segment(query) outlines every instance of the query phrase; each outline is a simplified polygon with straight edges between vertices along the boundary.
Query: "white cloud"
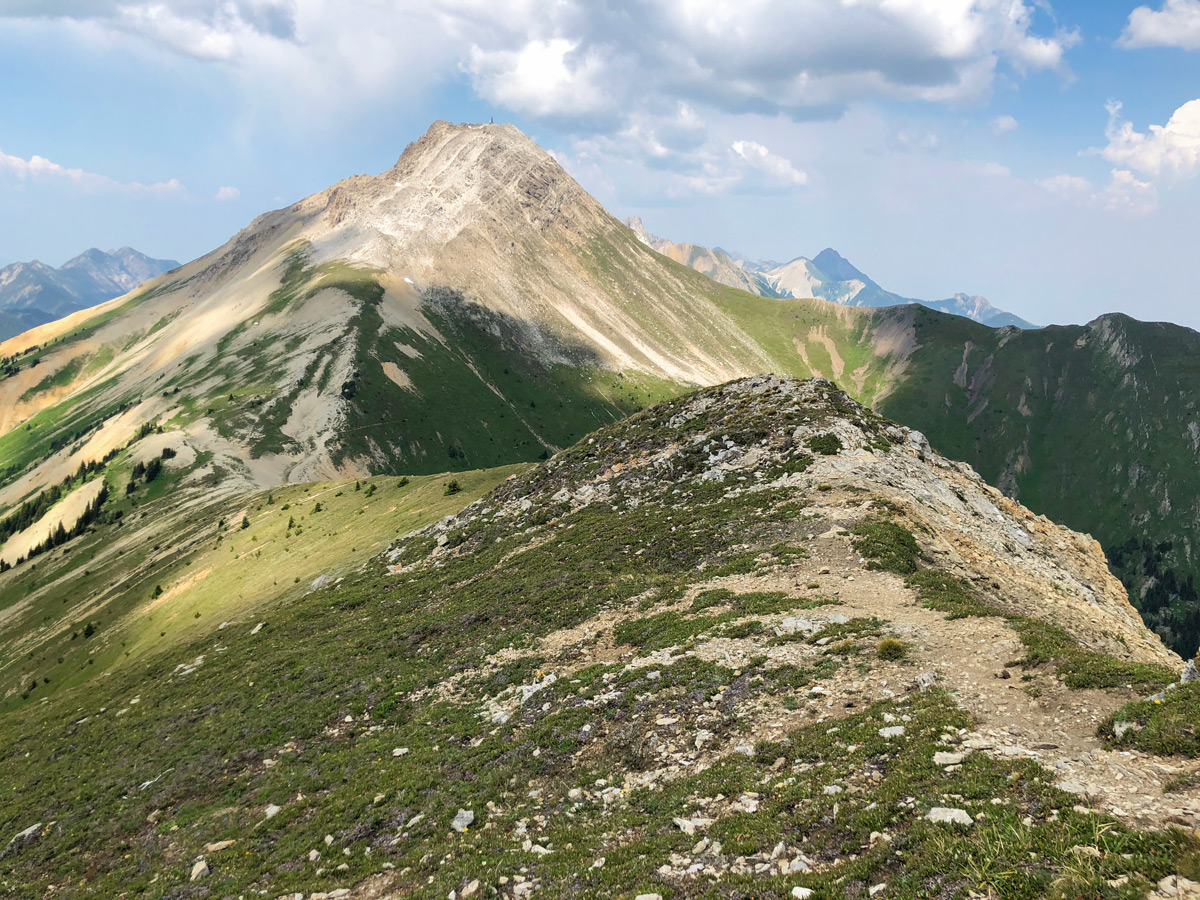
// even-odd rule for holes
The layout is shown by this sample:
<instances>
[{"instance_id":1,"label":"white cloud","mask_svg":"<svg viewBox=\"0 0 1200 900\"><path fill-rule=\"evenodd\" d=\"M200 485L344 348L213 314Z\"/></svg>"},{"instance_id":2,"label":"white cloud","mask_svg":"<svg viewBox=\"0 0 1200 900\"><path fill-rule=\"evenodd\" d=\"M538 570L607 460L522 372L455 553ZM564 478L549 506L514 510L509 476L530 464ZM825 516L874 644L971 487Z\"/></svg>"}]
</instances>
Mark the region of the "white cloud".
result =
<instances>
[{"instance_id":1,"label":"white cloud","mask_svg":"<svg viewBox=\"0 0 1200 900\"><path fill-rule=\"evenodd\" d=\"M1101 198L1106 208L1111 211L1122 212L1138 215L1147 214L1158 207L1157 193L1153 185L1148 182L1138 180L1130 170L1114 169L1111 172L1111 181L1102 193Z\"/></svg>"},{"instance_id":2,"label":"white cloud","mask_svg":"<svg viewBox=\"0 0 1200 900\"><path fill-rule=\"evenodd\" d=\"M1015 130L1020 126L1017 121L1012 115L1002 115L993 120L992 126L993 134L1000 135L1006 134Z\"/></svg>"},{"instance_id":3,"label":"white cloud","mask_svg":"<svg viewBox=\"0 0 1200 900\"><path fill-rule=\"evenodd\" d=\"M232 186L221 186L217 191L214 197L215 201L230 201L237 200L240 196L240 190Z\"/></svg>"},{"instance_id":4,"label":"white cloud","mask_svg":"<svg viewBox=\"0 0 1200 900\"><path fill-rule=\"evenodd\" d=\"M123 183L109 177L76 168L68 168L39 155L34 155L27 159L6 154L0 150L0 175L6 175L21 181L66 183L86 191L116 191L163 196L184 193L184 188L176 179L152 184L145 184L136 181Z\"/></svg>"},{"instance_id":5,"label":"white cloud","mask_svg":"<svg viewBox=\"0 0 1200 900\"><path fill-rule=\"evenodd\" d=\"M1184 104L1175 111L1165 126L1151 125L1147 133L1137 132L1129 122L1120 121L1121 103L1111 100L1107 107L1110 116L1106 134L1109 144L1098 152L1111 163L1152 176L1165 176L1180 179L1190 178L1200 170L1200 98Z\"/></svg>"},{"instance_id":6,"label":"white cloud","mask_svg":"<svg viewBox=\"0 0 1200 900\"><path fill-rule=\"evenodd\" d=\"M1036 182L1046 190L1054 194L1077 197L1094 194L1093 184L1086 178L1067 174L1059 174Z\"/></svg>"},{"instance_id":7,"label":"white cloud","mask_svg":"<svg viewBox=\"0 0 1200 900\"><path fill-rule=\"evenodd\" d=\"M1158 11L1146 6L1139 6L1130 13L1126 27L1116 45L1126 48L1173 47L1188 49L1200 49L1200 0L1166 0Z\"/></svg>"},{"instance_id":8,"label":"white cloud","mask_svg":"<svg viewBox=\"0 0 1200 900\"><path fill-rule=\"evenodd\" d=\"M463 67L471 76L477 91L484 97L505 107L543 118L578 118L601 112L610 104L612 98L605 88L607 65L602 48L581 48L581 41L556 38L548 40L531 40L518 49L489 52L477 45L471 47L469 56Z\"/></svg>"},{"instance_id":9,"label":"white cloud","mask_svg":"<svg viewBox=\"0 0 1200 900\"><path fill-rule=\"evenodd\" d=\"M890 142L895 148L908 151L920 151L933 152L939 148L941 141L937 134L930 131L912 131L901 129L893 134Z\"/></svg>"},{"instance_id":10,"label":"white cloud","mask_svg":"<svg viewBox=\"0 0 1200 900\"><path fill-rule=\"evenodd\" d=\"M1110 181L1105 187L1097 188L1086 178L1068 174L1061 174L1038 181L1038 185L1049 193L1063 199L1105 209L1111 212L1137 216L1146 215L1158 208L1157 191L1151 183L1137 179L1130 170L1114 169L1110 173Z\"/></svg>"},{"instance_id":11,"label":"white cloud","mask_svg":"<svg viewBox=\"0 0 1200 900\"><path fill-rule=\"evenodd\" d=\"M1077 33L1056 28L1040 34L1034 19L1042 0L845 0L836 4L827 0L614 0L603 5L585 0L419 0L349 4L325 0L42 0L9 0L6 15L84 21L111 32L140 37L148 52L170 52L231 67L242 75L253 93L290 87L297 96L366 108L382 93L396 93L404 85L437 83L460 65L481 97L526 116L574 120L607 133L628 125L628 116L672 109L678 101L728 112L780 113L794 118L835 117L855 100L878 98L957 103L985 100L1002 65L1017 71L1064 68L1064 54L1078 39Z\"/></svg>"},{"instance_id":12,"label":"white cloud","mask_svg":"<svg viewBox=\"0 0 1200 900\"><path fill-rule=\"evenodd\" d=\"M795 168L790 161L773 153L766 147L756 142L738 140L731 145L731 149L748 167L763 174L769 182L782 186L793 187L803 186L808 180L806 173Z\"/></svg>"},{"instance_id":13,"label":"white cloud","mask_svg":"<svg viewBox=\"0 0 1200 900\"><path fill-rule=\"evenodd\" d=\"M1008 177L1012 174L1010 169L1002 164L994 161L984 161L964 164L963 169L972 174L978 175L990 178L1004 177Z\"/></svg>"}]
</instances>

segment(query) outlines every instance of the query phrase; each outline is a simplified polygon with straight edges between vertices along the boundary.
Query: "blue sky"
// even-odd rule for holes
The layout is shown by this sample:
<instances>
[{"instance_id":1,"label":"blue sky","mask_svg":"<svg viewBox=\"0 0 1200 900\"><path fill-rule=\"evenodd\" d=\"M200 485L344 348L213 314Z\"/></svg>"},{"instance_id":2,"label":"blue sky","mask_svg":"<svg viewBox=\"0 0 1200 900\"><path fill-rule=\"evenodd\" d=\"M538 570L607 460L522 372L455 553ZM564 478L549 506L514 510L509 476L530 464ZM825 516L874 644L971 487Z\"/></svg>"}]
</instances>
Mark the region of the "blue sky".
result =
<instances>
[{"instance_id":1,"label":"blue sky","mask_svg":"<svg viewBox=\"0 0 1200 900\"><path fill-rule=\"evenodd\" d=\"M354 173L383 171L434 119L511 121L538 140L618 216L639 215L655 233L782 261L833 246L889 290L933 300L964 290L1037 322L1081 322L1112 310L1199 327L1200 0L1048 2L1033 0L615 0L601 5L580 0L439 0L347 3L311 0L0 0L0 264L33 257L57 265L87 247L131 245L153 255L189 259L214 248L260 213L293 201Z\"/></svg>"}]
</instances>

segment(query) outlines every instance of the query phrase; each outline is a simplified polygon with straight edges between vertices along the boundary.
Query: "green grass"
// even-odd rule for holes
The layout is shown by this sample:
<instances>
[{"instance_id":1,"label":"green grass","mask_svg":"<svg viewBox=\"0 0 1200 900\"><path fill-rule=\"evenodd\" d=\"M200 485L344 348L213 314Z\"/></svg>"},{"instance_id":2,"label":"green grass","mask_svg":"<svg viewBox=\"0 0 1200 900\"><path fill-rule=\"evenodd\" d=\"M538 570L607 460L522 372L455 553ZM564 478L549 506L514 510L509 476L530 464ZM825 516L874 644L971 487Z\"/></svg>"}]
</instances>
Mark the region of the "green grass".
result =
<instances>
[{"instance_id":1,"label":"green grass","mask_svg":"<svg viewBox=\"0 0 1200 900\"><path fill-rule=\"evenodd\" d=\"M1097 732L1109 747L1124 749L1135 749L1162 756L1200 757L1200 735L1196 732L1200 724L1200 683L1193 682L1168 691L1163 699L1134 702L1125 705L1102 723ZM1114 729L1115 723L1133 723L1136 727L1127 730L1118 738Z\"/></svg>"},{"instance_id":2,"label":"green grass","mask_svg":"<svg viewBox=\"0 0 1200 900\"><path fill-rule=\"evenodd\" d=\"M4 683L25 685L37 679L34 701L87 682L103 672L215 633L220 622L261 615L304 594L319 575L342 576L357 569L402 534L456 511L521 467L455 474L462 489L458 496L445 497L446 477L424 476L408 480L386 477L367 480L363 491L353 491L354 481L293 485L200 508L177 509L167 495L178 478L165 474L134 496L136 506L123 498L126 475L111 482L122 499L113 505L125 513L120 525L104 526L63 548L0 576L0 610L22 604L21 612L0 622L0 676ZM86 623L96 623L104 635L101 641L81 638ZM18 695L0 698L0 710L23 703ZM45 632L34 642L28 638L40 626ZM152 596L160 585L165 595L161 602ZM323 512L312 515L314 503L322 502Z\"/></svg>"},{"instance_id":3,"label":"green grass","mask_svg":"<svg viewBox=\"0 0 1200 900\"><path fill-rule=\"evenodd\" d=\"M769 743L756 739L754 707L761 700L798 706L812 686L852 660L819 655L810 666L775 665L769 654L726 663L679 655L648 670L620 657L580 664L596 616L611 613L627 649L685 645L702 627L756 637L759 616L821 602L766 592L698 594L696 612L680 599L707 588L724 565L797 558L806 534L791 492L767 487L735 494L702 492L691 469L621 469L602 499L579 509L552 496L661 442L669 408L606 428L547 463L499 482L471 517L401 539L387 559L377 555L388 534L441 516L486 487L465 474L367 484L295 485L223 507L224 524L192 521L193 536L150 566L153 515L98 534L48 561L107 584L129 569L145 604L161 583L168 603L127 618L99 617L96 631L73 642L107 674L73 685L53 681L0 715L0 836L54 821L41 837L0 859L0 889L16 900L56 895L145 898L277 896L350 888L384 871L397 895L444 897L479 878L485 897L517 874L538 879L537 897L785 897L799 884L825 897L857 896L884 880L890 898L994 892L1007 898L1134 897L1167 873L1196 873L1200 851L1192 836L1130 830L1113 819L1081 813L1037 763L972 756L951 773L932 762L942 734L975 724L948 696L936 690L851 709L835 723L807 720ZM717 816L704 833L722 844L723 860L768 855L780 841L819 862L821 872L726 876L718 883L664 879L658 867L696 844L672 819L705 812L751 791L759 795L756 811ZM692 748L698 721L719 741L746 748L640 788L635 776L663 766L673 747ZM934 825L923 818L931 805L959 805L977 818L970 830ZM754 433L753 417L741 407L694 425ZM852 641L875 637L882 625L855 619L829 635ZM16 587L49 592L55 573L39 564ZM127 527L140 548L99 567L100 550L116 550ZM170 646L154 645L160 611L177 610ZM23 676L48 671L60 646L47 644ZM477 823L461 835L448 827L459 807L474 810ZM192 860L204 854L213 873L200 884L187 882ZM313 592L304 583L312 572L345 579ZM889 740L878 734L891 721L904 721L905 735ZM523 850L519 822L532 842L551 849L546 856ZM465 485L463 495L443 497L451 476ZM257 584L269 596L240 613ZM574 628L573 645L543 640ZM1131 876L1127 889L1109 889L1107 879ZM204 851L206 843L235 840L227 851ZM41 606L21 634L41 628ZM1073 854L1079 844L1096 847L1096 857ZM518 688L540 688L520 704ZM156 511L145 503L124 516Z\"/></svg>"},{"instance_id":4,"label":"green grass","mask_svg":"<svg viewBox=\"0 0 1200 900\"><path fill-rule=\"evenodd\" d=\"M904 527L889 521L862 522L853 529L855 550L869 558L868 567L906 575L916 573L921 554L914 536Z\"/></svg>"}]
</instances>

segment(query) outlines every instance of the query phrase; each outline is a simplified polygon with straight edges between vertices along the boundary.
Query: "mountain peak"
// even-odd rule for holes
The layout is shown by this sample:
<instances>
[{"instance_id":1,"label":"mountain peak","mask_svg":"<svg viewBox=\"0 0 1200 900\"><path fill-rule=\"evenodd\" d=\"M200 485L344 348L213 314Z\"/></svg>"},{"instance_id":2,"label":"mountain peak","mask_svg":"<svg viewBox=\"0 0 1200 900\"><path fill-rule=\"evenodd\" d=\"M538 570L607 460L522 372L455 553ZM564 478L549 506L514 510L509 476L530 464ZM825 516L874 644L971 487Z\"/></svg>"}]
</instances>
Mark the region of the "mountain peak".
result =
<instances>
[{"instance_id":1,"label":"mountain peak","mask_svg":"<svg viewBox=\"0 0 1200 900\"><path fill-rule=\"evenodd\" d=\"M858 280L868 285L875 286L873 281L849 262L845 257L832 248L824 248L811 262L825 274L839 281L845 281Z\"/></svg>"},{"instance_id":2,"label":"mountain peak","mask_svg":"<svg viewBox=\"0 0 1200 900\"><path fill-rule=\"evenodd\" d=\"M407 146L393 168L377 176L353 176L293 206L289 212L305 218L304 237L312 243L317 259L341 257L348 246L354 245L354 261L380 267L398 266L410 271L414 279L430 274L433 259L458 239L464 244L478 242L515 248L514 231L527 239L556 225L578 230L582 220L613 220L563 169L555 159L513 125L455 124L435 121L421 138ZM255 226L259 233L282 223L273 216Z\"/></svg>"}]
</instances>

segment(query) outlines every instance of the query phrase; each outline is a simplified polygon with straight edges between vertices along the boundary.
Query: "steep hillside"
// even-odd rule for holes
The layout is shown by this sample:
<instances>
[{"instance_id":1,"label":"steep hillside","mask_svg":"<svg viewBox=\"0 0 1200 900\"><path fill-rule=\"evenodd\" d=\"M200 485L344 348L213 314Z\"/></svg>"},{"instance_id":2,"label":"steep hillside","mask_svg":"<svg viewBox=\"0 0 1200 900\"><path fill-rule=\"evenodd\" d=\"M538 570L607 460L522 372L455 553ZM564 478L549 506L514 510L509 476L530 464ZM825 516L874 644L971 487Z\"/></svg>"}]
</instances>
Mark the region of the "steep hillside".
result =
<instances>
[{"instance_id":1,"label":"steep hillside","mask_svg":"<svg viewBox=\"0 0 1200 900\"><path fill-rule=\"evenodd\" d=\"M0 344L0 519L22 527L7 533L9 563L58 532L79 531L83 495L46 519L51 492L80 486L146 430L167 432L175 458L176 482L183 493L239 496L285 483L488 468L548 457L597 427L692 388L758 372L830 377L859 400L933 437L1015 498L1097 537L1112 555L1138 603L1175 648L1190 654L1200 642L1194 584L1200 564L1193 546L1200 505L1194 414L1196 333L1107 316L1090 325L1029 332L990 328L914 304L879 309L806 299L763 297L728 287L661 255L604 210L546 153L511 126L436 124L383 175L355 177L255 221L225 246L116 300ZM849 263L824 253L817 258L846 276Z\"/></svg>"},{"instance_id":2,"label":"steep hillside","mask_svg":"<svg viewBox=\"0 0 1200 900\"><path fill-rule=\"evenodd\" d=\"M1200 806L1194 758L1156 759L1136 741L1176 732L1193 758L1200 749L1157 710L1196 702L1189 685L1168 691L1159 705L1137 699L1174 681L1182 663L1142 628L1094 542L1032 514L930 449L920 435L886 422L825 383L754 377L670 402L603 430L434 525L408 534L358 570L251 617L202 616L188 641L147 655L86 686L40 699L40 683L16 709L0 714L0 888L18 900L55 896L387 898L411 897L954 897L1178 897L1200 877ZM121 636L102 629L86 637L98 657L120 651ZM262 533L264 512L250 510L247 534Z\"/></svg>"},{"instance_id":3,"label":"steep hillside","mask_svg":"<svg viewBox=\"0 0 1200 900\"><path fill-rule=\"evenodd\" d=\"M4 340L34 327L127 293L146 281L179 266L177 261L153 259L129 247L107 253L93 248L72 259L57 269L36 261L14 263L0 269L0 340Z\"/></svg>"},{"instance_id":4,"label":"steep hillside","mask_svg":"<svg viewBox=\"0 0 1200 900\"><path fill-rule=\"evenodd\" d=\"M995 331L958 319L950 320L927 313L914 319L914 341L922 348L910 357L905 383L878 405L886 415L920 426L944 453L972 464L990 482L1040 512L1098 536L1147 621L1181 652L1193 655L1200 644L1200 609L1196 588L1200 499L1194 475L1200 447L1200 333L1171 324L1139 322L1123 315L1106 315L1084 326L1054 326L1034 332Z\"/></svg>"}]
</instances>

